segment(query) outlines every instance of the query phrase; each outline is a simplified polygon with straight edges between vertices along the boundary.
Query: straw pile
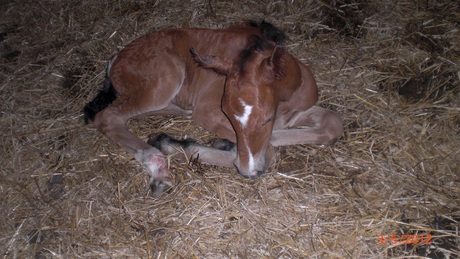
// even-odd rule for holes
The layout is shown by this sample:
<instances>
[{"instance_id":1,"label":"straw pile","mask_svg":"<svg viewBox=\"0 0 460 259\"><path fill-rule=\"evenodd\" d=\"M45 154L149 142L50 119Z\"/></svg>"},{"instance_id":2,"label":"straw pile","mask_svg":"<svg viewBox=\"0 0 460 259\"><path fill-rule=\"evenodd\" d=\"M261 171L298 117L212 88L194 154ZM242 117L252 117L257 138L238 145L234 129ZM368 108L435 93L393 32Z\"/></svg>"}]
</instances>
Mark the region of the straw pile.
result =
<instances>
[{"instance_id":1,"label":"straw pile","mask_svg":"<svg viewBox=\"0 0 460 259\"><path fill-rule=\"evenodd\" d=\"M460 185L460 68L460 8L456 0L362 1L358 0L250 1L135 1L43 0L30 2L6 1L0 2L0 104L1 108L0 249L3 258L365 258L425 256L435 258L459 257ZM143 169L115 144L110 142L92 127L83 123L81 110L101 86L107 60L123 46L146 32L170 27L195 27L220 28L249 19L266 19L283 29L290 37L287 48L303 62L311 66L321 91L320 105L339 111L343 117L346 133L336 146L297 146L278 148L277 164L264 176L256 180L243 179L235 170L183 162L170 157L170 169L176 174L177 184L173 192L154 199L148 192L148 179ZM192 137L206 144L214 137L185 119L176 117L155 117L130 122L131 129L144 138L153 133L167 132L179 138ZM432 244L398 242L405 234L431 238ZM390 241L394 233L398 243Z\"/></svg>"}]
</instances>

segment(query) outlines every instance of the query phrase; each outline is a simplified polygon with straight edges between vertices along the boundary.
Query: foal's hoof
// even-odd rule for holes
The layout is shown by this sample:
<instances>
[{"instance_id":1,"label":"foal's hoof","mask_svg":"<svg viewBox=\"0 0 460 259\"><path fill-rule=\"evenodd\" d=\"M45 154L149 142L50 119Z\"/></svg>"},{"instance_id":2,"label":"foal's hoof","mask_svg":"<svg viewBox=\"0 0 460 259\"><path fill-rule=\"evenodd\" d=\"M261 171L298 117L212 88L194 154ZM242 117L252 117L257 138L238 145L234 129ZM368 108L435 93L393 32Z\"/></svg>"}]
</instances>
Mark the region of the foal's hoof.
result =
<instances>
[{"instance_id":1,"label":"foal's hoof","mask_svg":"<svg viewBox=\"0 0 460 259\"><path fill-rule=\"evenodd\" d=\"M217 139L213 142L212 146L213 148L224 151L235 151L236 149L236 144L226 139Z\"/></svg>"},{"instance_id":2,"label":"foal's hoof","mask_svg":"<svg viewBox=\"0 0 460 259\"><path fill-rule=\"evenodd\" d=\"M147 143L152 146L162 151L164 151L165 146L169 145L173 145L180 146L186 149L189 145L197 143L196 142L196 140L190 138L182 140L178 140L168 134L164 133L161 133L157 135L150 135L148 140Z\"/></svg>"},{"instance_id":3,"label":"foal's hoof","mask_svg":"<svg viewBox=\"0 0 460 259\"><path fill-rule=\"evenodd\" d=\"M153 195L156 196L158 196L164 193L168 193L172 190L173 186L172 182L168 180L162 180L158 179L160 180L153 180L150 185L151 190Z\"/></svg>"},{"instance_id":4,"label":"foal's hoof","mask_svg":"<svg viewBox=\"0 0 460 259\"><path fill-rule=\"evenodd\" d=\"M148 140L147 143L152 146L160 150L163 143L170 143L170 142L175 139L171 136L165 133L161 133L157 135L150 135Z\"/></svg>"}]
</instances>

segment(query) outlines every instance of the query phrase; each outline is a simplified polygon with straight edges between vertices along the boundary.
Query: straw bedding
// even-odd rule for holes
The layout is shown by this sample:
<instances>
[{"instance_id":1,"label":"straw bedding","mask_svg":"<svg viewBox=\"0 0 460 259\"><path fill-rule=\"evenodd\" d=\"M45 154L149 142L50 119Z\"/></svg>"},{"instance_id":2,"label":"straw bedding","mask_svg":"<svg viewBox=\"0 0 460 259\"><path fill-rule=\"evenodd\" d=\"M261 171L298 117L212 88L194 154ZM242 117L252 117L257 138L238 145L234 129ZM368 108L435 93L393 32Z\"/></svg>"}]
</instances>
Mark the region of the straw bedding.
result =
<instances>
[{"instance_id":1,"label":"straw bedding","mask_svg":"<svg viewBox=\"0 0 460 259\"><path fill-rule=\"evenodd\" d=\"M460 7L455 0L400 1L316 0L294 1L133 1L43 0L39 1L3 1L0 5L0 103L1 108L0 249L3 258L370 258L425 256L435 258L454 258L460 256L459 233L460 209L460 86ZM234 169L209 166L192 161L182 162L174 157L168 158L170 169L176 174L176 185L173 191L160 197L150 196L146 172L115 144L110 142L90 125L84 125L81 110L101 86L107 60L123 46L148 31L177 27L221 28L250 19L266 19L283 29L289 35L288 50L311 67L320 88L320 105L336 110L343 116L345 131L343 138L334 146L317 146L305 145L277 148L277 162L266 175L256 180L243 179ZM180 138L192 137L203 143L211 142L213 135L195 126L187 119L169 116L130 121L131 130L145 139L151 134L166 132ZM406 235L432 236L432 244L398 242ZM393 233L399 241L391 242Z\"/></svg>"}]
</instances>

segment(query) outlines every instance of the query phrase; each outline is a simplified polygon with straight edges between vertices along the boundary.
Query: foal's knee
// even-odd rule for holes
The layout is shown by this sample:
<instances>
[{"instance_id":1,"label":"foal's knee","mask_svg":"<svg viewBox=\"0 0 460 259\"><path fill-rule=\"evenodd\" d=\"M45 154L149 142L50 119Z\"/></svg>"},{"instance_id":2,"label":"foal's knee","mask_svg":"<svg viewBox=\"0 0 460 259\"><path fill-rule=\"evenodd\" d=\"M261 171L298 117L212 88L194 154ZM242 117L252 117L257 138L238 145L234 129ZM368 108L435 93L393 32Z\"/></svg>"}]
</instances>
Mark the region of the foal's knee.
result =
<instances>
[{"instance_id":1,"label":"foal's knee","mask_svg":"<svg viewBox=\"0 0 460 259\"><path fill-rule=\"evenodd\" d=\"M112 128L117 126L119 125L123 125L126 123L118 117L108 108L105 109L97 113L93 121L93 124L98 131L104 134L106 134L110 132Z\"/></svg>"},{"instance_id":2,"label":"foal's knee","mask_svg":"<svg viewBox=\"0 0 460 259\"><path fill-rule=\"evenodd\" d=\"M341 117L337 112L333 111L328 111L328 113L326 117L324 122L325 124L325 132L327 139L325 144L328 145L332 145L336 143L341 137L343 134L343 123Z\"/></svg>"}]
</instances>

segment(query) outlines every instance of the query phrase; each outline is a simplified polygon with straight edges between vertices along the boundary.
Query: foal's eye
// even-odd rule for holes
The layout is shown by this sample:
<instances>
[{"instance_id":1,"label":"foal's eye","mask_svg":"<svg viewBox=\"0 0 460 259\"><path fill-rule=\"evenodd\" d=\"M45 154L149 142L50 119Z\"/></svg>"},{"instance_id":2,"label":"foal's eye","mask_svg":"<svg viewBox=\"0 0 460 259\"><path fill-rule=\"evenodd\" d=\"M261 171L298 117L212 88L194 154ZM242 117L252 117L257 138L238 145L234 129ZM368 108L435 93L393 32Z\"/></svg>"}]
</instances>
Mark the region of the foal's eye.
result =
<instances>
[{"instance_id":1,"label":"foal's eye","mask_svg":"<svg viewBox=\"0 0 460 259\"><path fill-rule=\"evenodd\" d=\"M264 64L269 65L271 65L271 58L268 58L264 59Z\"/></svg>"}]
</instances>

